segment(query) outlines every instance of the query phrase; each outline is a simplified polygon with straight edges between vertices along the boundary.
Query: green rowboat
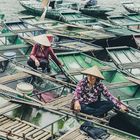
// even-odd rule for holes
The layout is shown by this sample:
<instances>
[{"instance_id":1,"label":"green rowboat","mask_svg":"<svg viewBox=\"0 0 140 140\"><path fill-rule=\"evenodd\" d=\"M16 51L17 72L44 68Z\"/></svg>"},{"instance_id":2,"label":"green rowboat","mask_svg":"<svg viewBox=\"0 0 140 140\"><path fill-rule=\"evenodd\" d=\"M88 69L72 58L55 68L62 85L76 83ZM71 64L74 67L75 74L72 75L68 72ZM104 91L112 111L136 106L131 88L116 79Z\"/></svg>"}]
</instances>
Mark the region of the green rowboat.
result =
<instances>
[{"instance_id":1,"label":"green rowboat","mask_svg":"<svg viewBox=\"0 0 140 140\"><path fill-rule=\"evenodd\" d=\"M123 6L128 12L133 13L140 13L140 4L139 3L135 3L132 1L127 1L129 2L125 1L123 2L122 3Z\"/></svg>"},{"instance_id":2,"label":"green rowboat","mask_svg":"<svg viewBox=\"0 0 140 140\"><path fill-rule=\"evenodd\" d=\"M119 46L121 47L116 47L106 48L109 55L117 67L125 71L131 75L132 75L136 78L140 79L140 51L136 49L130 47L124 46Z\"/></svg>"}]
</instances>

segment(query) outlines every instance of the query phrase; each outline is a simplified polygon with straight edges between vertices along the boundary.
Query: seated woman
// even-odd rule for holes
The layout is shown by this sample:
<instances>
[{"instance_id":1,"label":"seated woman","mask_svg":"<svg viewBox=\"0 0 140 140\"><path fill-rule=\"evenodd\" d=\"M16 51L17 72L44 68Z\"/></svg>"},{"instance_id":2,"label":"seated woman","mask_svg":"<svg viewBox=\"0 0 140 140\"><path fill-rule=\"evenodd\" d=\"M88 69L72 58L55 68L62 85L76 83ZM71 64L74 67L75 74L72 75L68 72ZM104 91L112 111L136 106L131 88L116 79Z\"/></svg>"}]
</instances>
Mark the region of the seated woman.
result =
<instances>
[{"instance_id":1,"label":"seated woman","mask_svg":"<svg viewBox=\"0 0 140 140\"><path fill-rule=\"evenodd\" d=\"M29 60L27 62L28 65L35 69L37 69L37 67L41 67L42 68L42 72L46 72L47 69L47 72L50 72L49 57L50 55L51 57L57 65L62 66L64 65L59 61L54 53L53 49L51 48L51 44L53 37L54 36L47 34L49 35L44 34L42 35L41 35L33 37L33 39L36 43L33 47L31 52Z\"/></svg>"},{"instance_id":2,"label":"seated woman","mask_svg":"<svg viewBox=\"0 0 140 140\"><path fill-rule=\"evenodd\" d=\"M93 67L82 71L82 73L87 75L86 77L79 82L75 90L73 99L74 105L74 110L79 112L80 110L83 114L84 113L98 117L102 117L115 106L123 111L127 111L128 110L126 106L125 106L116 98L112 95L111 94L103 83L101 83L101 80L105 79L104 78L97 66L95 66ZM103 96L108 100L101 100L101 94L105 95Z\"/></svg>"}]
</instances>

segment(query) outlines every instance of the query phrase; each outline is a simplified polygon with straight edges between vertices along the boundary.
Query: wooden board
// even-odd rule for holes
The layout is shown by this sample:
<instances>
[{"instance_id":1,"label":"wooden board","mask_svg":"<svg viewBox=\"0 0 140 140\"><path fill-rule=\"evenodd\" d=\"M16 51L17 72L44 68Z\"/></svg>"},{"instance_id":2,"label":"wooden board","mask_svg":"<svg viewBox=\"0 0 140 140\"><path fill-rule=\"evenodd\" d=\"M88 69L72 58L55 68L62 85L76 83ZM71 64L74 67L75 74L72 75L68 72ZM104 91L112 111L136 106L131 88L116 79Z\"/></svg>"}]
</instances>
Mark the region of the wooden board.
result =
<instances>
[{"instance_id":1,"label":"wooden board","mask_svg":"<svg viewBox=\"0 0 140 140\"><path fill-rule=\"evenodd\" d=\"M27 78L31 76L31 75L28 74L23 72L18 72L18 73L11 75L0 77L0 84L4 84L7 83L21 79Z\"/></svg>"},{"instance_id":2,"label":"wooden board","mask_svg":"<svg viewBox=\"0 0 140 140\"><path fill-rule=\"evenodd\" d=\"M45 138L45 140L46 140L51 137L51 133L45 129L41 129L41 128L30 123L25 121L23 121L17 118L13 119L3 115L0 115L0 136L14 140L40 140Z\"/></svg>"}]
</instances>

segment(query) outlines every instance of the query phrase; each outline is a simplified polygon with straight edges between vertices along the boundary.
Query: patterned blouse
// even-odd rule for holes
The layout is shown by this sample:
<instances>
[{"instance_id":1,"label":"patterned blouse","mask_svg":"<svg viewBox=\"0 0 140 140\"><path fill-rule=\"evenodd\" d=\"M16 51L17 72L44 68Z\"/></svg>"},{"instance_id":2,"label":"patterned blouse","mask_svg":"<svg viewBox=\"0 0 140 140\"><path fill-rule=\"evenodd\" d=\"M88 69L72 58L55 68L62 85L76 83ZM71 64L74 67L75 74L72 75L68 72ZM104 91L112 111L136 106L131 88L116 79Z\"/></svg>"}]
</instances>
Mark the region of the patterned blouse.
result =
<instances>
[{"instance_id":1,"label":"patterned blouse","mask_svg":"<svg viewBox=\"0 0 140 140\"><path fill-rule=\"evenodd\" d=\"M39 61L43 59L46 59L48 62L49 58L49 54L53 60L54 60L56 64L61 65L61 63L58 59L56 55L54 53L53 49L50 47L45 47L44 51L43 49L42 51L41 48L38 44L35 44L33 47L32 52L31 50L30 58L33 60L38 59Z\"/></svg>"},{"instance_id":2,"label":"patterned blouse","mask_svg":"<svg viewBox=\"0 0 140 140\"><path fill-rule=\"evenodd\" d=\"M96 102L101 95L102 93L106 99L113 102L116 107L120 108L121 102L116 99L108 90L106 86L100 82L96 82L94 86L93 84L93 88L92 86L90 89L88 79L86 76L84 79L79 82L74 93L74 98L75 102L77 100L81 103L87 104L91 103Z\"/></svg>"}]
</instances>

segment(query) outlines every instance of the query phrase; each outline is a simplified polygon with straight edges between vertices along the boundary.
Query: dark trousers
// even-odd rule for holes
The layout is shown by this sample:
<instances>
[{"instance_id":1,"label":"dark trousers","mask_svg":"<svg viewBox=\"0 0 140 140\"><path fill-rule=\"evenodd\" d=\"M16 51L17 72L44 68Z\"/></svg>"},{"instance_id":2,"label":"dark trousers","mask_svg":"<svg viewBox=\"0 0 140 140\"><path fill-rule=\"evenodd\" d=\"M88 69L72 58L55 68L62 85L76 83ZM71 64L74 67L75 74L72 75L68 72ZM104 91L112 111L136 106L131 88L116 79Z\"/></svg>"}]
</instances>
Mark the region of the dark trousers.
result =
<instances>
[{"instance_id":1,"label":"dark trousers","mask_svg":"<svg viewBox=\"0 0 140 140\"><path fill-rule=\"evenodd\" d=\"M114 105L111 101L96 101L98 102L87 104L81 104L81 112L86 114L91 115L98 117L103 117L104 113L105 114L112 109L113 109Z\"/></svg>"},{"instance_id":2,"label":"dark trousers","mask_svg":"<svg viewBox=\"0 0 140 140\"><path fill-rule=\"evenodd\" d=\"M43 59L43 60L40 61L40 66L38 66L42 68L42 70L45 70L47 67L47 71L50 72L50 68L49 63L48 61ZM32 67L32 68L37 70L37 66L35 65L35 61L34 61L30 58L27 62L28 65Z\"/></svg>"}]
</instances>

